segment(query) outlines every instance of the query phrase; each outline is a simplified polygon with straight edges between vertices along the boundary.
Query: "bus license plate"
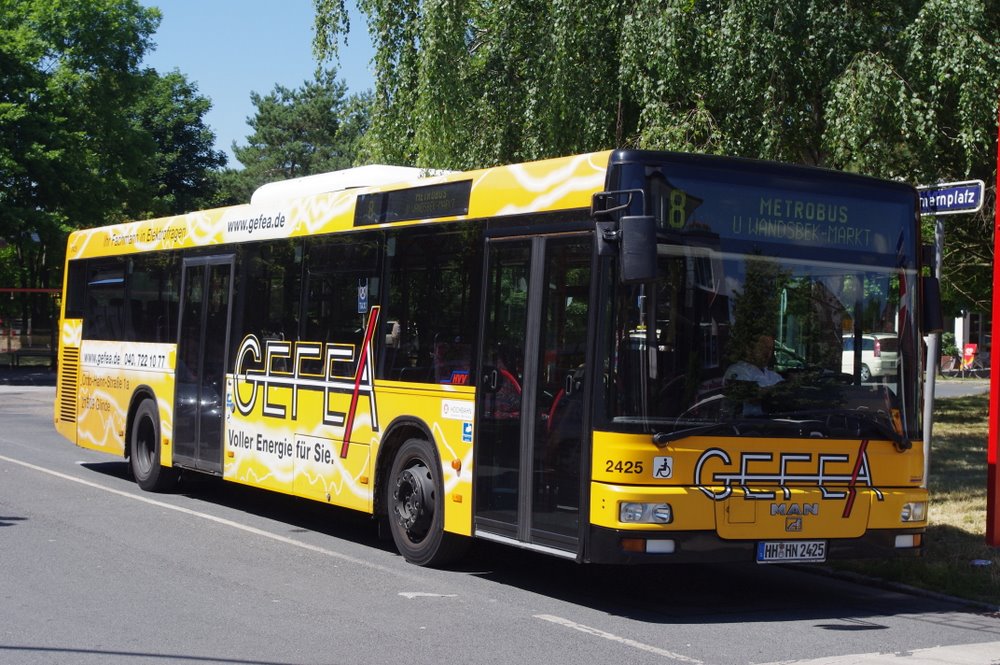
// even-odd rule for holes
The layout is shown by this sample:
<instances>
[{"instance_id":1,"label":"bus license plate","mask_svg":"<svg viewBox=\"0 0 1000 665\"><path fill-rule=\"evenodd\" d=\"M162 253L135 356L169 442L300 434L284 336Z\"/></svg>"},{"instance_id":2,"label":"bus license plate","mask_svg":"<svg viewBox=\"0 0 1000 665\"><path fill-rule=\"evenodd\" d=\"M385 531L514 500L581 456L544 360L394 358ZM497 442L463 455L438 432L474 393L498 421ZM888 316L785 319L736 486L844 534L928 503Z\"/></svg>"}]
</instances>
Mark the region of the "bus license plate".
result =
<instances>
[{"instance_id":1,"label":"bus license plate","mask_svg":"<svg viewBox=\"0 0 1000 665\"><path fill-rule=\"evenodd\" d=\"M758 563L805 562L823 562L826 558L826 541L762 541L758 543L756 559Z\"/></svg>"}]
</instances>

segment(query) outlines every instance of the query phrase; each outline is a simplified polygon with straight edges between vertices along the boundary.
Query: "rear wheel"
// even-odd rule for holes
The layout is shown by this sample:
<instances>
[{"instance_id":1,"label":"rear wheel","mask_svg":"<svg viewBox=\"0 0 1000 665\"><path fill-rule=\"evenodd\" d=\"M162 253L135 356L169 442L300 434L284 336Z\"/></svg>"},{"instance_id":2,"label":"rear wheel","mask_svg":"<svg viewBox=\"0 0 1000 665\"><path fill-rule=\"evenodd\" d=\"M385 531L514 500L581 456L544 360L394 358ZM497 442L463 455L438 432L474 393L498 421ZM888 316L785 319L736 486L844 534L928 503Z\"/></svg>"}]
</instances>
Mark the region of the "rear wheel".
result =
<instances>
[{"instance_id":1,"label":"rear wheel","mask_svg":"<svg viewBox=\"0 0 1000 665\"><path fill-rule=\"evenodd\" d=\"M146 398L142 401L136 410L131 427L130 442L130 467L137 483L143 490L157 492L166 490L176 482L176 470L161 465L161 447L158 411L154 400Z\"/></svg>"},{"instance_id":2,"label":"rear wheel","mask_svg":"<svg viewBox=\"0 0 1000 665\"><path fill-rule=\"evenodd\" d=\"M871 381L872 377L871 370L866 364L862 364L860 372L860 376L861 382L867 382Z\"/></svg>"},{"instance_id":3,"label":"rear wheel","mask_svg":"<svg viewBox=\"0 0 1000 665\"><path fill-rule=\"evenodd\" d=\"M408 562L423 566L436 566L445 564L461 556L468 546L468 538L445 532L443 528L443 493L439 468L431 445L426 440L413 438L406 441L394 457L387 487L388 522L392 537L398 550Z\"/></svg>"}]
</instances>

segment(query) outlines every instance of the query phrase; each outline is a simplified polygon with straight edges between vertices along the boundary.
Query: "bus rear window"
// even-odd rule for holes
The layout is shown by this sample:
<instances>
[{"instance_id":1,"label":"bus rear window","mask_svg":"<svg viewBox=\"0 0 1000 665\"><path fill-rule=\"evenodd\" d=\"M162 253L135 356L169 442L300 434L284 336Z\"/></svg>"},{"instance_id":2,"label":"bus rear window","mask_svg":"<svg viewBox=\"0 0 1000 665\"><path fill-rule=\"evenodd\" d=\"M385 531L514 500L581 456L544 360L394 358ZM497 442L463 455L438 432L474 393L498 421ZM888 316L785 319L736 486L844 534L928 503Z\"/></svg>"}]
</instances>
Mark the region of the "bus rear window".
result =
<instances>
[{"instance_id":1,"label":"bus rear window","mask_svg":"<svg viewBox=\"0 0 1000 665\"><path fill-rule=\"evenodd\" d=\"M87 284L86 277L86 264L82 261L69 262L65 290L65 319L78 319L83 318Z\"/></svg>"}]
</instances>

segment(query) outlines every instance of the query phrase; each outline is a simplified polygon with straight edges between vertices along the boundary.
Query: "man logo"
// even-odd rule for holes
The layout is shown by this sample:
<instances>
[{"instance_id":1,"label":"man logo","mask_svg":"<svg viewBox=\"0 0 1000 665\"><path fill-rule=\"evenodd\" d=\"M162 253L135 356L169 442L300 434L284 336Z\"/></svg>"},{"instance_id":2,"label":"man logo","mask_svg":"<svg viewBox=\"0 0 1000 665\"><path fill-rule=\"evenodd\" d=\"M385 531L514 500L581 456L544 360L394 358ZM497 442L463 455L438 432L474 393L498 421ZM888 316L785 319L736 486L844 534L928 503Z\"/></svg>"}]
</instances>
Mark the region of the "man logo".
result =
<instances>
[{"instance_id":1,"label":"man logo","mask_svg":"<svg viewBox=\"0 0 1000 665\"><path fill-rule=\"evenodd\" d=\"M772 503L770 507L770 512L771 516L782 515L791 516L818 515L819 511L819 503Z\"/></svg>"}]
</instances>

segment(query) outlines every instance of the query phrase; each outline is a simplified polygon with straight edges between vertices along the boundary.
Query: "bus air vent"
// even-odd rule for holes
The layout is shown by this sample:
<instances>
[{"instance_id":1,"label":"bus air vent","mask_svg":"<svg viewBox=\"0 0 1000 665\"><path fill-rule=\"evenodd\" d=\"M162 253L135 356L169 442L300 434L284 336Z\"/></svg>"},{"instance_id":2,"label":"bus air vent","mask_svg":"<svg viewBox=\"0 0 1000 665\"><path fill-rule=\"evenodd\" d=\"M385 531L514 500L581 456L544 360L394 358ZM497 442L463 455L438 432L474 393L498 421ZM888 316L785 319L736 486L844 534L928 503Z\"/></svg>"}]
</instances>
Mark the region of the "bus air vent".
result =
<instances>
[{"instance_id":1,"label":"bus air vent","mask_svg":"<svg viewBox=\"0 0 1000 665\"><path fill-rule=\"evenodd\" d=\"M64 347L62 363L60 365L60 393L59 413L61 422L75 422L77 415L77 403L79 360L80 352L78 348Z\"/></svg>"}]
</instances>

